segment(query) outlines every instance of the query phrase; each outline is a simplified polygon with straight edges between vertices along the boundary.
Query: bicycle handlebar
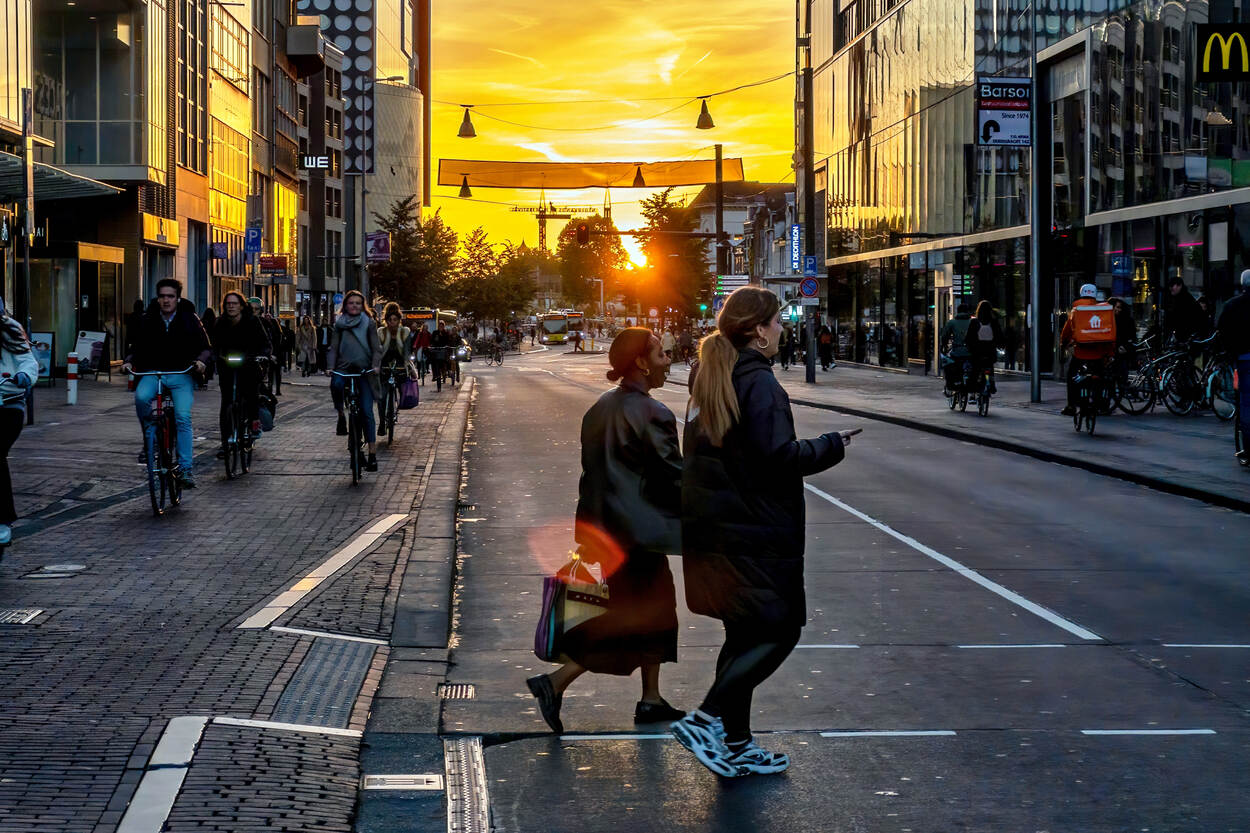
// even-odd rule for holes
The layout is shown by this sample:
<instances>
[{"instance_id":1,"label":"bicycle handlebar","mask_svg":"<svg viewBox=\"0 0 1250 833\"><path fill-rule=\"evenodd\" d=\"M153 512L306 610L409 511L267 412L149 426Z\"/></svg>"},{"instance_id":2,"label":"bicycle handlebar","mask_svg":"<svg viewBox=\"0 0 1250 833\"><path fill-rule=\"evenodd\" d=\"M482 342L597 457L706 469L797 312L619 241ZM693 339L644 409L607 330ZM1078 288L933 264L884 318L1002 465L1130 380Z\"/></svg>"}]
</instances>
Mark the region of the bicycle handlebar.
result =
<instances>
[{"instance_id":1,"label":"bicycle handlebar","mask_svg":"<svg viewBox=\"0 0 1250 833\"><path fill-rule=\"evenodd\" d=\"M370 373L376 372L375 368L370 368L358 373L352 374L339 372L341 371L333 370L332 369L331 374L346 378L358 378Z\"/></svg>"},{"instance_id":2,"label":"bicycle handlebar","mask_svg":"<svg viewBox=\"0 0 1250 833\"><path fill-rule=\"evenodd\" d=\"M129 371L130 375L135 376L170 375L177 375L191 372L194 368L194 364L182 371L152 371L140 372L132 369Z\"/></svg>"}]
</instances>

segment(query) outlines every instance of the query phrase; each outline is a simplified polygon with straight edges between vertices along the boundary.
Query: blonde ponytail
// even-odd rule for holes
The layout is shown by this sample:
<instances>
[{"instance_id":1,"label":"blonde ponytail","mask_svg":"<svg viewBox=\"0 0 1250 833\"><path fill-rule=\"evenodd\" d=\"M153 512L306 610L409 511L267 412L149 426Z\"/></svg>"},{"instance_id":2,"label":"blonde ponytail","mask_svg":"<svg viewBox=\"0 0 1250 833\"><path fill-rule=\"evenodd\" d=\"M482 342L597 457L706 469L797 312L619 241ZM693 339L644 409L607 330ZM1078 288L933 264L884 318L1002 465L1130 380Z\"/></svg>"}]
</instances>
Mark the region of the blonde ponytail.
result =
<instances>
[{"instance_id":1,"label":"blonde ponytail","mask_svg":"<svg viewBox=\"0 0 1250 833\"><path fill-rule=\"evenodd\" d=\"M716 330L699 343L699 365L691 393L692 402L698 414L699 427L714 446L720 447L725 435L740 416L739 404L732 380L732 371L738 359L738 350L725 335Z\"/></svg>"}]
</instances>

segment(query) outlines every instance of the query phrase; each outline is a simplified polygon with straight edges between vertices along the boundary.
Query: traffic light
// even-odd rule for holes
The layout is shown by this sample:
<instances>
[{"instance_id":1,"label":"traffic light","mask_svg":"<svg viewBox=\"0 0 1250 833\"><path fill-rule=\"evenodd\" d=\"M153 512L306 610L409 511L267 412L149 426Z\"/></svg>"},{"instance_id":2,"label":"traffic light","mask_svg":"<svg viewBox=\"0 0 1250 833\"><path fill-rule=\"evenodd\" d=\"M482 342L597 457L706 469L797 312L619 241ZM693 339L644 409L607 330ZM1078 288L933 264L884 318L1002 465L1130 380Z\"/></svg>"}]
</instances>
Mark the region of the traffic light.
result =
<instances>
[{"instance_id":1,"label":"traffic light","mask_svg":"<svg viewBox=\"0 0 1250 833\"><path fill-rule=\"evenodd\" d=\"M701 313L706 313L707 309L708 308L706 304L699 304L699 309Z\"/></svg>"},{"instance_id":2,"label":"traffic light","mask_svg":"<svg viewBox=\"0 0 1250 833\"><path fill-rule=\"evenodd\" d=\"M590 224L582 222L576 226L576 238L579 245L584 245L588 244L590 235Z\"/></svg>"}]
</instances>

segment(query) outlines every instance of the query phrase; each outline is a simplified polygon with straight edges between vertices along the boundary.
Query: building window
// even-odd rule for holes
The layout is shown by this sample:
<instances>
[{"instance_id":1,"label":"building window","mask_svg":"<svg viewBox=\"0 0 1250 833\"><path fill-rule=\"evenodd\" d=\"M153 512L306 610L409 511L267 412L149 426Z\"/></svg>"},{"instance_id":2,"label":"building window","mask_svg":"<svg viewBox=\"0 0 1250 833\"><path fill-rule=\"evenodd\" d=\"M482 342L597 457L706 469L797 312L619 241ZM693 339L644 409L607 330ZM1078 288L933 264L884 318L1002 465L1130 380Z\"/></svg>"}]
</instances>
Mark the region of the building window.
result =
<instances>
[{"instance_id":1,"label":"building window","mask_svg":"<svg viewBox=\"0 0 1250 833\"><path fill-rule=\"evenodd\" d=\"M210 54L210 65L223 79L232 84L245 93L248 91L249 45L250 38L246 27L218 5L213 4L213 21Z\"/></svg>"},{"instance_id":2,"label":"building window","mask_svg":"<svg viewBox=\"0 0 1250 833\"><path fill-rule=\"evenodd\" d=\"M177 97L178 164L202 174L207 173L207 111L206 107L207 91L206 9L200 0L179 0L178 31L178 74Z\"/></svg>"}]
</instances>

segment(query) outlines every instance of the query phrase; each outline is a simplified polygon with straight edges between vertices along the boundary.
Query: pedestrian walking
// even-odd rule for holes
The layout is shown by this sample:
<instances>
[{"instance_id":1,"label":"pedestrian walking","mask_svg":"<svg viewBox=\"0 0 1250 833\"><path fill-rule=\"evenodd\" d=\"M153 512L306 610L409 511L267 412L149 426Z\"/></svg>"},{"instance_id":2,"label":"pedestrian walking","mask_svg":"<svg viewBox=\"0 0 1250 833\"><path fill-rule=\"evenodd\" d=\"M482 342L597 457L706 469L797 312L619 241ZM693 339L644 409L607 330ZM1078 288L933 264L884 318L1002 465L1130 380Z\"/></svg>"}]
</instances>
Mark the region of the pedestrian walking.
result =
<instances>
[{"instance_id":1,"label":"pedestrian walking","mask_svg":"<svg viewBox=\"0 0 1250 833\"><path fill-rule=\"evenodd\" d=\"M554 672L529 678L526 684L537 699L543 717L555 732L563 732L560 711L563 691L586 671L625 677L642 668L642 697L635 707L635 723L675 720L683 715L661 696L659 685L660 664L677 661L677 626L675 589L666 554L680 551L681 462L675 416L648 392L665 384L670 363L657 337L644 327L623 330L610 347L608 380L620 382L616 388L602 395L584 416L581 428L582 472L574 531L584 561L599 564L610 592L607 612L569 631L561 647L570 660Z\"/></svg>"},{"instance_id":2,"label":"pedestrian walking","mask_svg":"<svg viewBox=\"0 0 1250 833\"><path fill-rule=\"evenodd\" d=\"M39 364L35 357L23 326L7 312L2 298L0 298L0 548L9 545L12 537L12 526L18 518L14 501L12 484L7 460L9 452L19 436L25 421L25 406L27 393L39 375Z\"/></svg>"},{"instance_id":3,"label":"pedestrian walking","mask_svg":"<svg viewBox=\"0 0 1250 833\"><path fill-rule=\"evenodd\" d=\"M828 371L831 366L836 367L833 357L833 337L832 332L827 325L822 325L817 332L817 351L821 366L823 371Z\"/></svg>"},{"instance_id":4,"label":"pedestrian walking","mask_svg":"<svg viewBox=\"0 0 1250 833\"><path fill-rule=\"evenodd\" d=\"M332 328L329 323L329 316L323 316L317 328L318 339L317 344L317 369L323 373L328 373L327 361L330 342L332 334Z\"/></svg>"},{"instance_id":5,"label":"pedestrian walking","mask_svg":"<svg viewBox=\"0 0 1250 833\"><path fill-rule=\"evenodd\" d=\"M726 300L718 318L718 330L701 342L699 371L694 380L685 437L682 506L683 567L689 610L722 620L726 632L714 680L700 707L672 725L672 732L708 769L724 777L779 772L789 767L788 756L761 749L751 738L750 719L753 691L779 667L797 643L806 619L804 580L805 515L803 477L821 472L842 461L848 441L858 430L827 433L810 440L797 440L789 400L768 362L776 352L781 329L778 296L759 286L737 288Z\"/></svg>"},{"instance_id":6,"label":"pedestrian walking","mask_svg":"<svg viewBox=\"0 0 1250 833\"><path fill-rule=\"evenodd\" d=\"M784 325L781 333L779 337L779 358L783 370L788 370L790 365L794 363L794 338L789 325Z\"/></svg>"},{"instance_id":7,"label":"pedestrian walking","mask_svg":"<svg viewBox=\"0 0 1250 833\"><path fill-rule=\"evenodd\" d=\"M280 328L282 337L281 352L283 368L287 371L291 370L293 357L295 350L295 332L288 319L283 319L280 323Z\"/></svg>"},{"instance_id":8,"label":"pedestrian walking","mask_svg":"<svg viewBox=\"0 0 1250 833\"><path fill-rule=\"evenodd\" d=\"M1221 343L1235 360L1239 382L1239 418L1243 437L1250 437L1250 268L1242 272L1240 278L1241 294L1225 303L1218 320L1216 328ZM1237 457L1245 464L1249 453L1244 447Z\"/></svg>"},{"instance_id":9,"label":"pedestrian walking","mask_svg":"<svg viewBox=\"0 0 1250 833\"><path fill-rule=\"evenodd\" d=\"M315 371L317 362L317 333L310 317L306 315L301 318L296 334L297 360L303 377L307 377Z\"/></svg>"}]
</instances>

